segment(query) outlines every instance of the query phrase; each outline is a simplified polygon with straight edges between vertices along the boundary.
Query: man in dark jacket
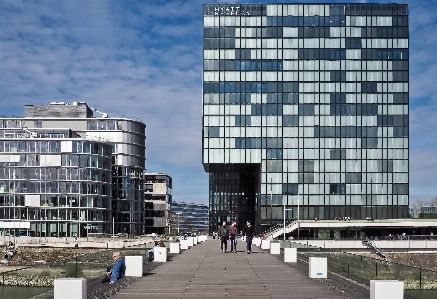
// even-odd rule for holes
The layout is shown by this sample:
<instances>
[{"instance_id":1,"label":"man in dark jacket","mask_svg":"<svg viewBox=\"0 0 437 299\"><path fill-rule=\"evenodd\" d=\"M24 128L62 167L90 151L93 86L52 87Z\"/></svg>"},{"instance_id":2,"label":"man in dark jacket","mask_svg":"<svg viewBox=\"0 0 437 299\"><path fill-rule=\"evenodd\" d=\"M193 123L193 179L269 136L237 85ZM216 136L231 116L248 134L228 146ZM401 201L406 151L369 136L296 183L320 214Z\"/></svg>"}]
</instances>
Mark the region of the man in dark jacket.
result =
<instances>
[{"instance_id":1,"label":"man in dark jacket","mask_svg":"<svg viewBox=\"0 0 437 299\"><path fill-rule=\"evenodd\" d=\"M252 226L251 225L250 221L247 221L247 225L246 225L244 230L244 234L246 238L247 248L247 253L250 254L251 252L251 247L253 238L255 233L254 231L254 227Z\"/></svg>"},{"instance_id":2,"label":"man in dark jacket","mask_svg":"<svg viewBox=\"0 0 437 299\"><path fill-rule=\"evenodd\" d=\"M227 251L227 240L229 239L230 235L230 231L225 220L221 226L218 231L218 235L221 241L221 249L223 253L226 253Z\"/></svg>"}]
</instances>

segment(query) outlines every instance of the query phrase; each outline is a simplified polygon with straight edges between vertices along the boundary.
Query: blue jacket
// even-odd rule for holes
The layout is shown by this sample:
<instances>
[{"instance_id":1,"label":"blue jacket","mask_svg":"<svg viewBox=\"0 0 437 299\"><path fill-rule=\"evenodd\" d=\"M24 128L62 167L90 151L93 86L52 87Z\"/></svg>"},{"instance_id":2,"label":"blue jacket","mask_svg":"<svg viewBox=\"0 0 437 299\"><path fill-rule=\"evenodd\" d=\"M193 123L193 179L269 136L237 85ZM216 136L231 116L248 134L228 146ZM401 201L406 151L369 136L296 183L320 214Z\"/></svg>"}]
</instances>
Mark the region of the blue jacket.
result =
<instances>
[{"instance_id":1,"label":"blue jacket","mask_svg":"<svg viewBox=\"0 0 437 299\"><path fill-rule=\"evenodd\" d=\"M113 282L125 276L125 263L122 257L121 257L119 258L118 258L114 265L114 266L111 271L110 281Z\"/></svg>"}]
</instances>

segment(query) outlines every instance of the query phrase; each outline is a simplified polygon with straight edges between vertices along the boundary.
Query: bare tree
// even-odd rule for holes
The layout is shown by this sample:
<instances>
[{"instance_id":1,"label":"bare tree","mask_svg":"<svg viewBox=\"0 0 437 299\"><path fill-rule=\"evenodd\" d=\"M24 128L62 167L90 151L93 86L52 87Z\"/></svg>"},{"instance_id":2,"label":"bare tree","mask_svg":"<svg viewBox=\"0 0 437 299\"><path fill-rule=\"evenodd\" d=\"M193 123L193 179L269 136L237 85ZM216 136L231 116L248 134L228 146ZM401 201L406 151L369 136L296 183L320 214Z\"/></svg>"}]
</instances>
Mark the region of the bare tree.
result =
<instances>
[{"instance_id":1,"label":"bare tree","mask_svg":"<svg viewBox=\"0 0 437 299\"><path fill-rule=\"evenodd\" d=\"M422 207L430 206L431 207L436 207L437 205L437 196L436 198L428 200L421 199L417 199L415 203L412 205L415 215L417 215L418 218L422 218L422 214L421 216L422 211Z\"/></svg>"},{"instance_id":2,"label":"bare tree","mask_svg":"<svg viewBox=\"0 0 437 299\"><path fill-rule=\"evenodd\" d=\"M180 224L185 222L185 218L177 213L167 212L166 219L166 223L168 228L168 232L169 234L173 233L177 233L179 229Z\"/></svg>"}]
</instances>

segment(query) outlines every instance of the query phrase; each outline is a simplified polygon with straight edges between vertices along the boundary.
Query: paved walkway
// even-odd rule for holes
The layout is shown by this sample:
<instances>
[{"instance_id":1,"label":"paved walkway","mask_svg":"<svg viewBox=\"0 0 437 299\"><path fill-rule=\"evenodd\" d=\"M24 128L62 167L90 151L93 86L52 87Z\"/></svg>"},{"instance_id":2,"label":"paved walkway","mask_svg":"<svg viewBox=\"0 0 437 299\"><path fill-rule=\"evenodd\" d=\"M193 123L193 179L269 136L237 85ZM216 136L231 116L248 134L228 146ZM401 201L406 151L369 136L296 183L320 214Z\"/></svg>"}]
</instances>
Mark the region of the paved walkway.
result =
<instances>
[{"instance_id":1,"label":"paved walkway","mask_svg":"<svg viewBox=\"0 0 437 299\"><path fill-rule=\"evenodd\" d=\"M110 298L116 299L157 298L161 299L170 298L253 298L257 299L274 298L319 299L317 298L342 299L346 298L340 292L328 287L321 282L308 277L308 270L305 272L294 264L286 264L276 257L253 246L254 253L248 254L240 249L245 248L245 243L239 243L240 252L221 254L218 241L211 239L195 246L179 255L175 256L173 260L162 264L152 272L122 290Z\"/></svg>"}]
</instances>

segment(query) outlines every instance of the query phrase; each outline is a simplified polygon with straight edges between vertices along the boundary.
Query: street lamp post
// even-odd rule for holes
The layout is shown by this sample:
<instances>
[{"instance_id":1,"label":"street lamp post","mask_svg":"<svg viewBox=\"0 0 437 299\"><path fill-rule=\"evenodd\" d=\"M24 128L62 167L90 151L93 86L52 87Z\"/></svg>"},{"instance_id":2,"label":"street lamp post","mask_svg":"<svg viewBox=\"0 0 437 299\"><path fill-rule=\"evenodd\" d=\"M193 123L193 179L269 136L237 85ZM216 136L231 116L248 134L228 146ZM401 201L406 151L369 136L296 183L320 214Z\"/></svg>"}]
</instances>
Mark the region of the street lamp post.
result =
<instances>
[{"instance_id":1,"label":"street lamp post","mask_svg":"<svg viewBox=\"0 0 437 299\"><path fill-rule=\"evenodd\" d=\"M283 239L285 242L285 238L286 230L285 232L286 222L286 211L291 210L293 209L291 208L286 209L288 208L286 208L285 199L284 197L283 200L283 208L284 212L283 217Z\"/></svg>"},{"instance_id":2,"label":"street lamp post","mask_svg":"<svg viewBox=\"0 0 437 299\"><path fill-rule=\"evenodd\" d=\"M180 218L179 218L181 214L182 213L176 213L177 217L177 229L178 235L180 232Z\"/></svg>"},{"instance_id":3,"label":"street lamp post","mask_svg":"<svg viewBox=\"0 0 437 299\"><path fill-rule=\"evenodd\" d=\"M297 197L298 203L298 214L297 212L298 217L297 222L298 220L297 224L298 228L298 239L300 239L300 221L299 223L300 217L300 203L299 196L300 198L299 185L298 187L298 199Z\"/></svg>"}]
</instances>

